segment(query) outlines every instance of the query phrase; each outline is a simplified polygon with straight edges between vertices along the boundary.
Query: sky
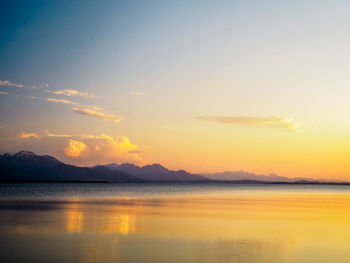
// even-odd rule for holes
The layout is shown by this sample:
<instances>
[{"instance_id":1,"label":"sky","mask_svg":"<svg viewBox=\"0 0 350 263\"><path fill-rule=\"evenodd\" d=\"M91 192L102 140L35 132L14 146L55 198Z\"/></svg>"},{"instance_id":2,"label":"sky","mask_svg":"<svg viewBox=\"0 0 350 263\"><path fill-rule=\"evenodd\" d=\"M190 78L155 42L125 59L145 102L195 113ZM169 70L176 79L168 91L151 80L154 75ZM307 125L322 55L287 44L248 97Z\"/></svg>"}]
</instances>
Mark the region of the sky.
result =
<instances>
[{"instance_id":1,"label":"sky","mask_svg":"<svg viewBox=\"0 0 350 263\"><path fill-rule=\"evenodd\" d=\"M348 71L350 67L350 3L345 1L17 1L0 1L0 153L29 150L41 155L50 154L69 164L88 165L131 162L140 165L159 163L170 169L183 169L195 173L203 173L241 170L264 174L275 173L282 176L350 180L350 75Z\"/></svg>"}]
</instances>

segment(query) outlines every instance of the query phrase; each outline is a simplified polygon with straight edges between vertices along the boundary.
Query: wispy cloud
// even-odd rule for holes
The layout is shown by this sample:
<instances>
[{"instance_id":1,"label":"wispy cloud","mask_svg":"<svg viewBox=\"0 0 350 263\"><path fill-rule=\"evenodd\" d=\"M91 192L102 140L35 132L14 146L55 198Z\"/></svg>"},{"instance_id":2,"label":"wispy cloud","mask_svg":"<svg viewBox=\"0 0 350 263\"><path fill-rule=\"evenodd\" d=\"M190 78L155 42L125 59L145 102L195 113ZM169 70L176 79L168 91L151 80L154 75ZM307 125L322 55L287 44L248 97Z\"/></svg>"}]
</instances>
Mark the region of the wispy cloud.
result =
<instances>
[{"instance_id":1,"label":"wispy cloud","mask_svg":"<svg viewBox=\"0 0 350 263\"><path fill-rule=\"evenodd\" d=\"M73 96L78 96L88 98L94 98L97 96L92 95L87 92L80 92L76 90L70 89L66 89L62 90L55 90L57 91L50 90L46 90L46 92L49 92L58 95L65 95L70 97Z\"/></svg>"},{"instance_id":2,"label":"wispy cloud","mask_svg":"<svg viewBox=\"0 0 350 263\"><path fill-rule=\"evenodd\" d=\"M102 107L94 105L88 105L79 103L71 100L54 98L50 97L46 97L26 96L22 96L17 94L13 94L4 91L0 91L0 95L9 95L17 97L22 97L27 99L31 99L41 101L46 101L58 103L77 106L72 110L77 113L85 115L93 116L101 119L113 121L118 123L122 118L116 116L112 114L107 114L103 112L104 110ZM70 97L73 96L77 96L93 98L94 96L88 93L84 93L74 90L64 90L52 91L47 89L44 91L54 94L62 94L66 95ZM22 87L22 85L17 85L6 80L4 81L0 81L0 86L6 85L7 86L13 86ZM32 89L36 89L36 86L32 86L31 90ZM49 86L46 83L45 86Z\"/></svg>"},{"instance_id":3,"label":"wispy cloud","mask_svg":"<svg viewBox=\"0 0 350 263\"><path fill-rule=\"evenodd\" d=\"M145 93L133 91L134 92L129 92L129 95L134 96L144 96L145 94Z\"/></svg>"},{"instance_id":4,"label":"wispy cloud","mask_svg":"<svg viewBox=\"0 0 350 263\"><path fill-rule=\"evenodd\" d=\"M38 138L42 137L42 136L36 133L28 132L23 132L17 136L22 139L33 138Z\"/></svg>"},{"instance_id":5,"label":"wispy cloud","mask_svg":"<svg viewBox=\"0 0 350 263\"><path fill-rule=\"evenodd\" d=\"M282 117L261 117L255 116L257 117L241 116L200 116L196 118L198 119L208 121L212 121L224 124L232 124L240 126L255 128L266 128L279 129L295 133L300 131L299 124L294 122L293 119L290 119Z\"/></svg>"},{"instance_id":6,"label":"wispy cloud","mask_svg":"<svg viewBox=\"0 0 350 263\"><path fill-rule=\"evenodd\" d=\"M34 96L25 96L23 97L27 99L39 100L42 99Z\"/></svg>"},{"instance_id":7,"label":"wispy cloud","mask_svg":"<svg viewBox=\"0 0 350 263\"><path fill-rule=\"evenodd\" d=\"M65 104L78 105L78 103L68 100L62 99L49 98L45 98L44 100L52 102L61 103Z\"/></svg>"},{"instance_id":8,"label":"wispy cloud","mask_svg":"<svg viewBox=\"0 0 350 263\"><path fill-rule=\"evenodd\" d=\"M123 118L112 114L108 114L101 112L84 108L80 108L74 107L72 110L76 113L83 115L85 115L95 117L103 120L116 122L120 122Z\"/></svg>"},{"instance_id":9,"label":"wispy cloud","mask_svg":"<svg viewBox=\"0 0 350 263\"><path fill-rule=\"evenodd\" d=\"M21 132L17 137L21 139L34 138L36 139L41 138L50 137L65 138L69 138L73 137L73 135L67 134L56 134L52 133L47 130L43 130L43 134L40 134L32 132Z\"/></svg>"},{"instance_id":10,"label":"wispy cloud","mask_svg":"<svg viewBox=\"0 0 350 263\"><path fill-rule=\"evenodd\" d=\"M79 103L69 100L64 99L48 98L41 98L30 96L32 97L25 96L25 98L32 99L44 100L57 103L60 103L74 105L81 107L89 108L93 110L99 111L103 111L104 109L98 106L90 105L83 105Z\"/></svg>"},{"instance_id":11,"label":"wispy cloud","mask_svg":"<svg viewBox=\"0 0 350 263\"><path fill-rule=\"evenodd\" d=\"M0 80L0 86L3 86L16 87L22 88L23 86L24 85L18 84L16 84L11 82L7 80Z\"/></svg>"},{"instance_id":12,"label":"wispy cloud","mask_svg":"<svg viewBox=\"0 0 350 263\"><path fill-rule=\"evenodd\" d=\"M105 134L97 135L86 134L83 134L79 135L81 138L90 139L104 139L112 141L115 139L113 137Z\"/></svg>"},{"instance_id":13,"label":"wispy cloud","mask_svg":"<svg viewBox=\"0 0 350 263\"><path fill-rule=\"evenodd\" d=\"M86 150L87 149L87 145L80 141L75 141L77 140L70 139L68 144L64 149L64 153L68 156L74 158L76 158L80 156L82 152Z\"/></svg>"},{"instance_id":14,"label":"wispy cloud","mask_svg":"<svg viewBox=\"0 0 350 263\"><path fill-rule=\"evenodd\" d=\"M83 105L83 107L88 107L92 109L92 110L99 111L103 111L104 109L102 107L96 106L87 105Z\"/></svg>"},{"instance_id":15,"label":"wispy cloud","mask_svg":"<svg viewBox=\"0 0 350 263\"><path fill-rule=\"evenodd\" d=\"M45 134L45 136L50 137L64 138L68 138L73 137L72 135L68 134L56 134L52 133L47 130L43 130L43 131Z\"/></svg>"}]
</instances>

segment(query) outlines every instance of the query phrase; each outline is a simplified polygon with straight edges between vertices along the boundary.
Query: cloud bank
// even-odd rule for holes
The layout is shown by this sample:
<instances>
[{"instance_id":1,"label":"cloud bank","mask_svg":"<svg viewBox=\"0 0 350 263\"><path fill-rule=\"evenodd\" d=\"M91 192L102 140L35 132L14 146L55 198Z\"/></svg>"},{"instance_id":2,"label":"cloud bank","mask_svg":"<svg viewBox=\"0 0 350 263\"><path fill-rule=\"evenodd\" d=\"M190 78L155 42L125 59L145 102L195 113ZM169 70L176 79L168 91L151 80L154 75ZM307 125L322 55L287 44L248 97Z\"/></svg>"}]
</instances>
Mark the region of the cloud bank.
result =
<instances>
[{"instance_id":1,"label":"cloud bank","mask_svg":"<svg viewBox=\"0 0 350 263\"><path fill-rule=\"evenodd\" d=\"M255 116L257 117L241 116L200 116L196 118L198 119L208 121L212 121L224 124L232 124L240 126L248 127L253 128L267 128L278 129L286 131L295 133L300 131L299 124L294 122L290 119L282 117L261 117Z\"/></svg>"}]
</instances>

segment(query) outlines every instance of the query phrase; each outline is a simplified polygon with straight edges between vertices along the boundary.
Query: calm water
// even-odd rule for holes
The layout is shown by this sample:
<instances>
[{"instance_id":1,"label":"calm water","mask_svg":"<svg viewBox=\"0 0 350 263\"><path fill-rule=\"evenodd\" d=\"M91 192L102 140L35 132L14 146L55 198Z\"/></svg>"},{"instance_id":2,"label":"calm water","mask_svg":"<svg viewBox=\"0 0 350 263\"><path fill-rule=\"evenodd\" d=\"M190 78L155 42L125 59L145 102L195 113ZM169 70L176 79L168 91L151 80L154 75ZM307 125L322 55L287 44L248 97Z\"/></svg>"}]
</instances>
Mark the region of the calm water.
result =
<instances>
[{"instance_id":1,"label":"calm water","mask_svg":"<svg viewBox=\"0 0 350 263\"><path fill-rule=\"evenodd\" d=\"M42 184L0 184L0 262L123 262L127 263L148 262L152 263L163 262L214 262L218 263L231 262L261 263L286 262L304 263L321 262L349 262L350 254L350 186L322 186L187 184L91 184L66 183Z\"/></svg>"}]
</instances>

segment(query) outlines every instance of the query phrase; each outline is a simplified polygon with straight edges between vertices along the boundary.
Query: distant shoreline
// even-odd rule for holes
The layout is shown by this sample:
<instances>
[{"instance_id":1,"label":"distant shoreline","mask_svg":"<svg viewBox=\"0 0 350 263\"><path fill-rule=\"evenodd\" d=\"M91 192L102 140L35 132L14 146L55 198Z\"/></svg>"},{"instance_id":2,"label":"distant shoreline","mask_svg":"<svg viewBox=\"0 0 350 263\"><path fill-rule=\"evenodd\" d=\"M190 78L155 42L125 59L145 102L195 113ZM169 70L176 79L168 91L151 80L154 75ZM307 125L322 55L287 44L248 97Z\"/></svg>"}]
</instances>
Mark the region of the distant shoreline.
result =
<instances>
[{"instance_id":1,"label":"distant shoreline","mask_svg":"<svg viewBox=\"0 0 350 263\"><path fill-rule=\"evenodd\" d=\"M235 184L242 185L246 184L253 185L350 185L350 182L315 182L311 181L289 182L272 182L266 181L244 180L216 180L194 181L188 181L184 182L174 181L150 181L128 182L124 182L102 181L93 181L61 180L54 181L50 180L0 180L0 184L11 183L75 183L80 184L78 183L103 184L145 184L219 184Z\"/></svg>"}]
</instances>

